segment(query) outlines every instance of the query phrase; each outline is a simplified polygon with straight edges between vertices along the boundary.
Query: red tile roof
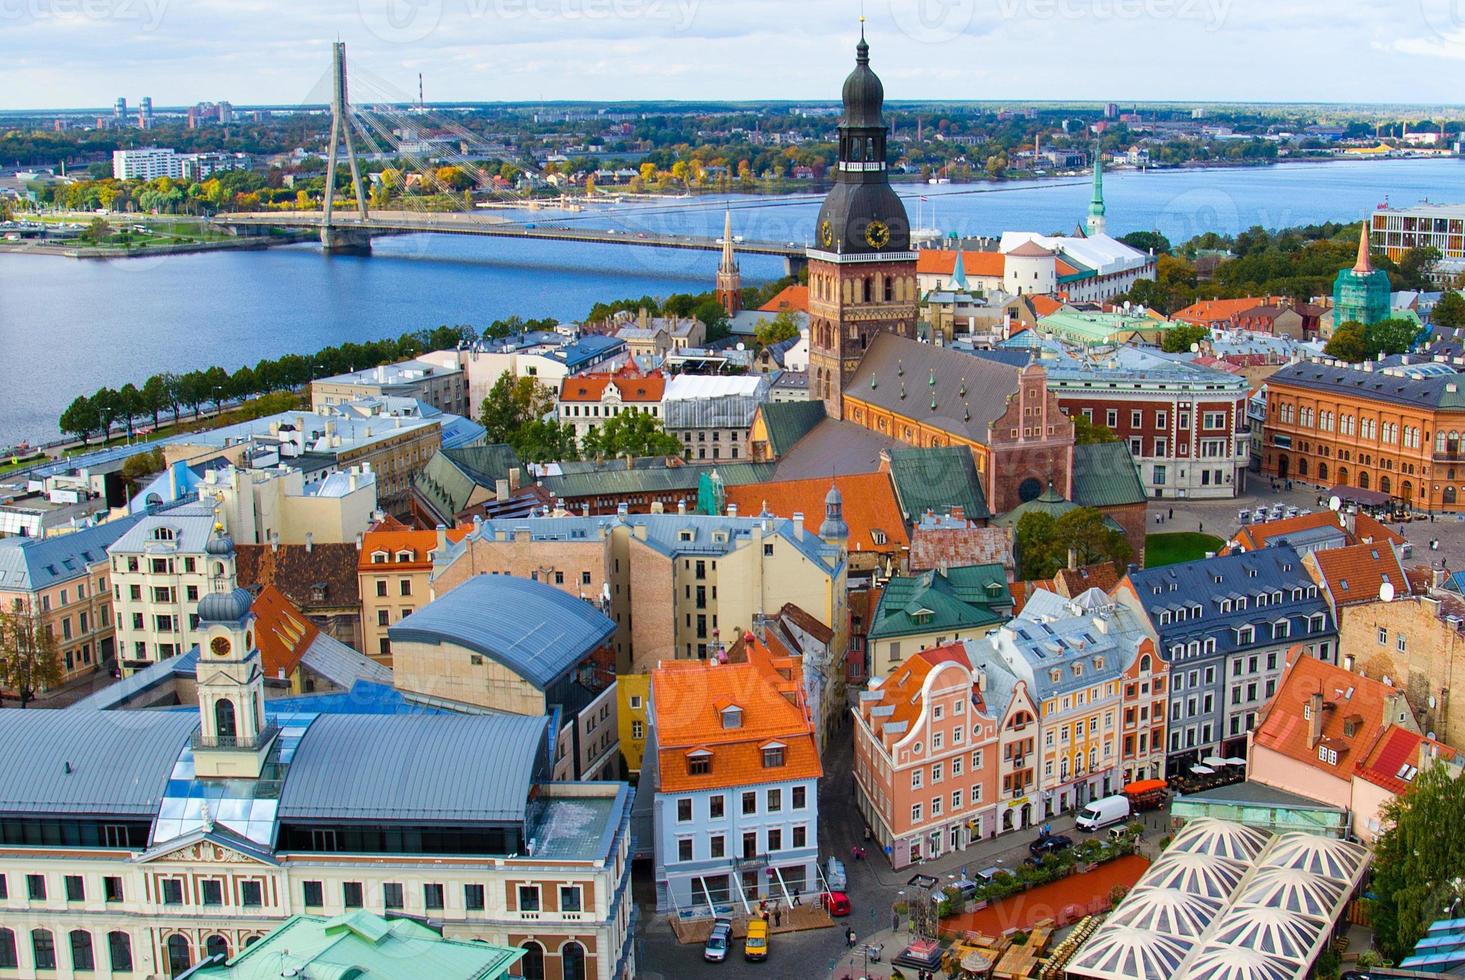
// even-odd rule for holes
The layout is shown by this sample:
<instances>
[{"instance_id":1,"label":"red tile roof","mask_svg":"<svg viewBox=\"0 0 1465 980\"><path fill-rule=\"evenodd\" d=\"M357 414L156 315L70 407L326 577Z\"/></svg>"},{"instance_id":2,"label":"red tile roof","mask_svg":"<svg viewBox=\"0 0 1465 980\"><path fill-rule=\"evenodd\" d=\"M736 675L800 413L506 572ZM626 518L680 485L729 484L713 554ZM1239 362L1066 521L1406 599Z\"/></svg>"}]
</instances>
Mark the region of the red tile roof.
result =
<instances>
[{"instance_id":1,"label":"red tile roof","mask_svg":"<svg viewBox=\"0 0 1465 980\"><path fill-rule=\"evenodd\" d=\"M843 496L843 517L850 530L849 551L899 552L910 544L892 480L887 472L838 476L833 481ZM761 513L765 506L770 514L780 517L790 517L795 513L803 513L805 530L816 535L824 519L824 501L832 481L827 478L812 478L726 487L726 503L737 505L740 516L751 516ZM883 543L875 541L875 532L883 534Z\"/></svg>"},{"instance_id":2,"label":"red tile roof","mask_svg":"<svg viewBox=\"0 0 1465 980\"><path fill-rule=\"evenodd\" d=\"M1404 545L1405 539L1375 519L1362 512L1354 516L1354 529L1350 534L1340 522L1339 516L1332 511L1324 510L1311 514L1271 521L1242 527L1232 540L1233 547L1227 551L1250 551L1265 547L1275 538L1330 525L1339 528L1349 543L1368 542Z\"/></svg>"},{"instance_id":3,"label":"red tile roof","mask_svg":"<svg viewBox=\"0 0 1465 980\"><path fill-rule=\"evenodd\" d=\"M630 362L616 373L596 373L567 377L562 381L559 397L561 401L582 402L600 402L607 387L613 381L619 391L621 400L630 403L659 403L663 398L666 378L659 372L643 373Z\"/></svg>"},{"instance_id":4,"label":"red tile roof","mask_svg":"<svg viewBox=\"0 0 1465 980\"><path fill-rule=\"evenodd\" d=\"M1334 607L1377 600L1384 582L1390 583L1396 596L1408 595L1411 585L1394 549L1385 543L1365 543L1345 547L1320 550L1310 554L1304 561L1317 570L1317 577L1329 594Z\"/></svg>"},{"instance_id":5,"label":"red tile roof","mask_svg":"<svg viewBox=\"0 0 1465 980\"><path fill-rule=\"evenodd\" d=\"M1035 313L1038 317L1045 317L1051 315L1061 309L1064 304L1058 300L1048 296L1039 294L1030 296L1029 300Z\"/></svg>"},{"instance_id":6,"label":"red tile roof","mask_svg":"<svg viewBox=\"0 0 1465 980\"><path fill-rule=\"evenodd\" d=\"M404 571L430 568L432 564L429 553L437 547L436 530L412 530L393 518L390 524L381 521L363 535L358 565L360 571ZM448 541L456 543L472 530L472 524L464 523L446 530ZM374 563L371 558L375 552L386 552L387 563ZM414 557L408 561L397 561L397 554L410 550Z\"/></svg>"},{"instance_id":7,"label":"red tile roof","mask_svg":"<svg viewBox=\"0 0 1465 980\"><path fill-rule=\"evenodd\" d=\"M990 526L969 528L917 528L912 532L908 566L914 572L946 567L999 563L1009 567L1013 564L1012 547L1012 534L1010 529Z\"/></svg>"},{"instance_id":8,"label":"red tile roof","mask_svg":"<svg viewBox=\"0 0 1465 980\"><path fill-rule=\"evenodd\" d=\"M1400 723L1399 711L1411 725L1414 720L1399 690L1315 658L1298 646L1289 651L1289 662L1277 690L1254 734L1254 743L1339 778L1349 779L1356 766L1364 759L1385 727ZM1311 738L1314 709L1322 716L1317 742ZM1320 747L1336 751L1336 764L1319 758Z\"/></svg>"},{"instance_id":9,"label":"red tile roof","mask_svg":"<svg viewBox=\"0 0 1465 980\"><path fill-rule=\"evenodd\" d=\"M791 284L786 287L759 308L760 311L777 313L786 309L796 312L808 312L808 286L803 284Z\"/></svg>"},{"instance_id":10,"label":"red tile roof","mask_svg":"<svg viewBox=\"0 0 1465 980\"><path fill-rule=\"evenodd\" d=\"M255 619L255 646L260 651L263 672L268 679L288 678L293 675L306 651L319 635L320 629L307 618L273 585L265 585L250 607Z\"/></svg>"},{"instance_id":11,"label":"red tile roof","mask_svg":"<svg viewBox=\"0 0 1465 980\"><path fill-rule=\"evenodd\" d=\"M1001 278L1004 274L1005 260L1002 253L985 251L962 251L963 272L969 277L973 276ZM956 250L922 249L917 251L917 275L951 275L955 268Z\"/></svg>"},{"instance_id":12,"label":"red tile roof","mask_svg":"<svg viewBox=\"0 0 1465 980\"><path fill-rule=\"evenodd\" d=\"M893 709L891 714L879 717L875 731L878 738L883 725L906 723L906 732L919 718L925 706L920 694L928 674L939 664L955 662L970 669L964 643L954 643L918 651L913 654L903 663L889 674L876 690L881 694L881 699L862 702L862 707L888 706Z\"/></svg>"},{"instance_id":13,"label":"red tile roof","mask_svg":"<svg viewBox=\"0 0 1465 980\"><path fill-rule=\"evenodd\" d=\"M720 664L712 660L662 661L652 673L652 702L659 758L658 791L679 792L800 779L818 779L823 773L802 681L802 665L798 658L780 657L751 635L744 635L742 645L746 661ZM763 748L772 741L784 746L784 764L775 768L764 767ZM710 770L707 774L691 775L688 758L699 751L711 754ZM733 706L741 709L741 724L735 728L724 728L722 711Z\"/></svg>"},{"instance_id":14,"label":"red tile roof","mask_svg":"<svg viewBox=\"0 0 1465 980\"><path fill-rule=\"evenodd\" d=\"M1202 300L1172 314L1171 320L1206 326L1216 323L1229 321L1240 314L1267 302L1271 297L1244 297L1246 298Z\"/></svg>"},{"instance_id":15,"label":"red tile roof","mask_svg":"<svg viewBox=\"0 0 1465 980\"><path fill-rule=\"evenodd\" d=\"M1455 756L1455 749L1399 725L1391 725L1385 731L1368 757L1357 764L1357 773L1360 777L1397 795L1406 791L1420 768L1421 752L1449 760ZM1407 767L1412 767L1412 774Z\"/></svg>"}]
</instances>

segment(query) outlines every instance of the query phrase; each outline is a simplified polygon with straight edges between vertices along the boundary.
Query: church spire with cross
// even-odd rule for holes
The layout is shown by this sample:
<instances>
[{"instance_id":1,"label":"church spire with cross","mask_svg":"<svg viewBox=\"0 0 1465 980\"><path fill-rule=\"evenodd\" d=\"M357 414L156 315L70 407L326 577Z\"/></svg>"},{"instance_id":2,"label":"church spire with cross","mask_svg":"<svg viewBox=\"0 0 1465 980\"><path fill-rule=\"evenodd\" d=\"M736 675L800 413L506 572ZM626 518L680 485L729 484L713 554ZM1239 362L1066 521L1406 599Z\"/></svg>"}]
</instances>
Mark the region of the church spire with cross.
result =
<instances>
[{"instance_id":1,"label":"church spire with cross","mask_svg":"<svg viewBox=\"0 0 1465 980\"><path fill-rule=\"evenodd\" d=\"M1103 196L1103 174L1102 151L1099 143L1095 140L1093 163L1093 188L1086 221L1086 235L1093 236L1104 234L1106 229L1106 208Z\"/></svg>"},{"instance_id":2,"label":"church spire with cross","mask_svg":"<svg viewBox=\"0 0 1465 980\"><path fill-rule=\"evenodd\" d=\"M725 222L722 240L722 257L716 275L716 298L730 318L741 310L741 286L740 271L734 254L730 207L725 210Z\"/></svg>"}]
</instances>

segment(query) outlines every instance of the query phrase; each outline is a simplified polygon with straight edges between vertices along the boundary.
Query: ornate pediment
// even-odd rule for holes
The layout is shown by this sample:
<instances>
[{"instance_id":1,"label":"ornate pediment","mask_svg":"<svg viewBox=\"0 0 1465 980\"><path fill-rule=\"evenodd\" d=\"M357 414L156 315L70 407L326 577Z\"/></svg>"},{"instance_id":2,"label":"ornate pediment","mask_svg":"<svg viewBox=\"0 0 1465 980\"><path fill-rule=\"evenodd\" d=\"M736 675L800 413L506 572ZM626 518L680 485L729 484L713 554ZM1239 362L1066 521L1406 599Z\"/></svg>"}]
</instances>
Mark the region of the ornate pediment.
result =
<instances>
[{"instance_id":1,"label":"ornate pediment","mask_svg":"<svg viewBox=\"0 0 1465 980\"><path fill-rule=\"evenodd\" d=\"M252 845L246 846L241 842L238 847L214 831L201 835L196 833L155 846L139 858L139 863L160 864L237 864L270 865L276 864L267 852Z\"/></svg>"}]
</instances>

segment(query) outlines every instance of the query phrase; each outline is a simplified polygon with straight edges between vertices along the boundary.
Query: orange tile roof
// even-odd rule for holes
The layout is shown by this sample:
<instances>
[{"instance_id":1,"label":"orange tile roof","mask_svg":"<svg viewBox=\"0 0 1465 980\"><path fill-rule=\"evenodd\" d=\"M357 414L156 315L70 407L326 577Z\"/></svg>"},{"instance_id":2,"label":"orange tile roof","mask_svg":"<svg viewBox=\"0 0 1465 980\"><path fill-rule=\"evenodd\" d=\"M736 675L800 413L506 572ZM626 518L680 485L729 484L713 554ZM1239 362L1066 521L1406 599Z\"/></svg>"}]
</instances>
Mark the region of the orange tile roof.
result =
<instances>
[{"instance_id":1,"label":"orange tile roof","mask_svg":"<svg viewBox=\"0 0 1465 980\"><path fill-rule=\"evenodd\" d=\"M1398 689L1315 658L1298 646L1289 651L1289 661L1278 688L1254 734L1254 743L1341 779L1350 779L1352 771L1366 756L1385 727L1400 722L1396 712L1403 711L1409 723L1414 723ZM1316 693L1322 698L1320 739L1313 742L1310 735L1313 719L1305 716ZM1337 764L1318 759L1319 745L1337 751Z\"/></svg>"},{"instance_id":2,"label":"orange tile roof","mask_svg":"<svg viewBox=\"0 0 1465 980\"><path fill-rule=\"evenodd\" d=\"M787 286L760 307L760 311L777 313L786 309L796 312L808 312L808 286L803 284L792 284Z\"/></svg>"},{"instance_id":3,"label":"orange tile roof","mask_svg":"<svg viewBox=\"0 0 1465 980\"><path fill-rule=\"evenodd\" d=\"M597 373L566 377L562 382L559 397L561 401L582 402L599 402L603 397L606 387L613 381L619 390L622 402L643 403L660 402L664 396L665 378L660 372L643 373L629 363L616 373Z\"/></svg>"},{"instance_id":4,"label":"orange tile roof","mask_svg":"<svg viewBox=\"0 0 1465 980\"><path fill-rule=\"evenodd\" d=\"M358 569L362 571L392 571L419 570L432 567L429 552L437 547L436 530L420 530L410 529L394 521L400 529L388 529L386 522L380 522L364 534L358 560ZM447 539L456 544L472 530L472 525L465 522L447 530ZM387 564L372 563L372 553L385 551L389 557ZM396 555L400 552L410 550L415 558L409 562L397 562Z\"/></svg>"},{"instance_id":5,"label":"orange tile roof","mask_svg":"<svg viewBox=\"0 0 1465 980\"><path fill-rule=\"evenodd\" d=\"M294 674L303 656L319 634L319 628L307 618L274 585L264 585L250 608L255 617L255 644L261 655L262 670L268 679L289 678Z\"/></svg>"},{"instance_id":6,"label":"orange tile roof","mask_svg":"<svg viewBox=\"0 0 1465 980\"><path fill-rule=\"evenodd\" d=\"M1358 776L1397 795L1406 791L1412 783L1413 774L1408 781L1400 774L1407 772L1406 766L1418 772L1422 755L1451 760L1456 754L1453 748L1399 725L1390 725L1383 733L1372 751L1356 766Z\"/></svg>"},{"instance_id":7,"label":"orange tile roof","mask_svg":"<svg viewBox=\"0 0 1465 980\"><path fill-rule=\"evenodd\" d=\"M1061 276L1073 275L1077 273L1078 269L1060 258L1055 263L1056 269L1056 273Z\"/></svg>"},{"instance_id":8,"label":"orange tile roof","mask_svg":"<svg viewBox=\"0 0 1465 980\"><path fill-rule=\"evenodd\" d=\"M889 706L892 712L879 718L875 730L877 737L881 736L880 728L886 725L905 723L907 732L920 716L924 707L923 699L919 696L928 675L937 665L950 662L971 668L963 643L952 643L925 649L913 654L887 677L877 688L882 696L879 701L862 702L862 708Z\"/></svg>"},{"instance_id":9,"label":"orange tile roof","mask_svg":"<svg viewBox=\"0 0 1465 980\"><path fill-rule=\"evenodd\" d=\"M1002 253L985 251L962 251L963 270L968 277L974 276L1000 278L1004 275L1005 259ZM956 250L920 249L917 253L917 273L928 275L951 275L955 270Z\"/></svg>"},{"instance_id":10,"label":"orange tile roof","mask_svg":"<svg viewBox=\"0 0 1465 980\"><path fill-rule=\"evenodd\" d=\"M817 778L823 774L802 679L801 660L777 655L751 635L744 635L741 645L745 661L720 664L711 660L662 661L652 673L652 702L659 759L659 792L679 792ZM784 745L784 766L764 768L763 747L772 741ZM696 751L711 753L710 771L703 775L691 775L687 758ZM741 708L741 726L731 729L722 727L722 710L731 707Z\"/></svg>"},{"instance_id":11,"label":"orange tile roof","mask_svg":"<svg viewBox=\"0 0 1465 980\"><path fill-rule=\"evenodd\" d=\"M1233 539L1234 547L1227 551L1249 551L1267 547L1272 540L1286 535L1331 525L1338 528L1350 543L1366 542L1404 544L1405 539L1372 517L1361 513L1354 515L1354 531L1350 533L1340 524L1338 515L1328 509L1310 514L1270 521L1242 527Z\"/></svg>"},{"instance_id":12,"label":"orange tile roof","mask_svg":"<svg viewBox=\"0 0 1465 980\"><path fill-rule=\"evenodd\" d=\"M1382 586L1386 581L1394 588L1396 597L1408 594L1411 589L1406 574L1393 548L1383 543L1366 543L1315 551L1304 560L1316 568L1320 582L1327 590L1335 606L1378 600Z\"/></svg>"},{"instance_id":13,"label":"orange tile roof","mask_svg":"<svg viewBox=\"0 0 1465 980\"><path fill-rule=\"evenodd\" d=\"M873 473L837 476L833 481L843 496L843 517L850 530L849 550L892 552L909 546L909 540L894 486L888 473ZM805 530L816 535L824 519L824 500L832 482L826 478L812 478L726 487L726 502L737 505L740 515L749 516L761 513L765 506L770 513L779 517L790 517L795 513L803 513ZM875 542L874 531L884 532L885 544Z\"/></svg>"},{"instance_id":14,"label":"orange tile roof","mask_svg":"<svg viewBox=\"0 0 1465 980\"><path fill-rule=\"evenodd\" d=\"M1061 309L1064 304L1056 299L1045 295L1030 295L1029 300L1036 315L1040 317L1045 317L1051 315Z\"/></svg>"},{"instance_id":15,"label":"orange tile roof","mask_svg":"<svg viewBox=\"0 0 1465 980\"><path fill-rule=\"evenodd\" d=\"M1267 302L1268 297L1247 297L1235 299L1219 299L1199 301L1171 315L1172 320L1207 326L1217 322L1228 321L1241 313Z\"/></svg>"}]
</instances>

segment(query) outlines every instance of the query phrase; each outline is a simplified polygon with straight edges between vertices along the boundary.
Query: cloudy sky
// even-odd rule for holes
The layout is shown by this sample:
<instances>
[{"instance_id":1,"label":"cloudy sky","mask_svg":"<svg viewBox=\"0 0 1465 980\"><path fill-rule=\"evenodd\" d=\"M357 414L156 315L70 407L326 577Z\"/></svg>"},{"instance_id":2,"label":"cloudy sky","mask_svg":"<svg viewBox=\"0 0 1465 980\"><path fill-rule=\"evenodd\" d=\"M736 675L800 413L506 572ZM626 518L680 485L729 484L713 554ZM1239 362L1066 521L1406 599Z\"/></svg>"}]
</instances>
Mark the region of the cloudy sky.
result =
<instances>
[{"instance_id":1,"label":"cloudy sky","mask_svg":"<svg viewBox=\"0 0 1465 980\"><path fill-rule=\"evenodd\" d=\"M158 106L226 99L238 104L292 104L322 100L329 42L346 41L353 69L385 91L415 94L417 73L424 74L427 100L824 99L836 97L857 34L860 0L0 0L0 46L6 61L0 107L101 107L124 94L132 105L148 94ZM865 0L872 57L890 98L1458 103L1465 64L1465 0Z\"/></svg>"}]
</instances>

